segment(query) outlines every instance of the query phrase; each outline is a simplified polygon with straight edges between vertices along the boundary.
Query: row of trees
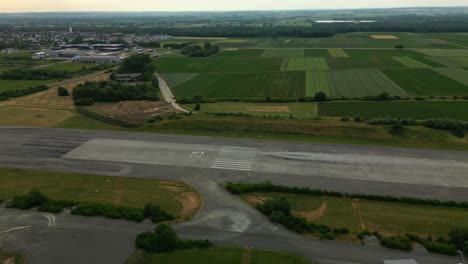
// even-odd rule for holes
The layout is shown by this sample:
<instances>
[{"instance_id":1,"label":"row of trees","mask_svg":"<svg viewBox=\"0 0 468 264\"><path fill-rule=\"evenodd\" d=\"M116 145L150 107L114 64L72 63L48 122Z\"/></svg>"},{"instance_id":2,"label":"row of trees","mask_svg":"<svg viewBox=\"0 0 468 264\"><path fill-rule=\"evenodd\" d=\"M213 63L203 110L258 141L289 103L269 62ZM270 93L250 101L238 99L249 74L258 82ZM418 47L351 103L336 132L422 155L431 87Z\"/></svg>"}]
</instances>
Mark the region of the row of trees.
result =
<instances>
[{"instance_id":1,"label":"row of trees","mask_svg":"<svg viewBox=\"0 0 468 264\"><path fill-rule=\"evenodd\" d=\"M72 93L74 100L90 99L95 102L117 102L122 101L143 100L156 101L160 100L157 87L150 83L146 83L133 85L128 85L112 81L103 81L99 82L86 82L76 87Z\"/></svg>"},{"instance_id":2,"label":"row of trees","mask_svg":"<svg viewBox=\"0 0 468 264\"><path fill-rule=\"evenodd\" d=\"M217 53L219 53L220 49L216 46L211 46L213 45L209 42L205 42L203 49L201 46L196 45L188 46L182 49L181 53L190 57L207 57Z\"/></svg>"}]
</instances>

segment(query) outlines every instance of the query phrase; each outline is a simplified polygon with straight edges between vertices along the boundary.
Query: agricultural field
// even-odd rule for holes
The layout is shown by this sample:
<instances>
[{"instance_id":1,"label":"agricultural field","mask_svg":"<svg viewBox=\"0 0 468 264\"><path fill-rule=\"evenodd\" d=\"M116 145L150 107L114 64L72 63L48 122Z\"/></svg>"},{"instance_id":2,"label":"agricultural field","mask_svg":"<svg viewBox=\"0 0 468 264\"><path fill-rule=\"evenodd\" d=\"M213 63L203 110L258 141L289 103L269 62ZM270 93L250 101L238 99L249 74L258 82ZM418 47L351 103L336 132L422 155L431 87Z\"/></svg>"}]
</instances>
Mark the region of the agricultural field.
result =
<instances>
[{"instance_id":1,"label":"agricultural field","mask_svg":"<svg viewBox=\"0 0 468 264\"><path fill-rule=\"evenodd\" d=\"M327 63L331 69L384 69L401 68L405 68L406 66L390 57L374 57L368 56L370 57L339 57L327 58Z\"/></svg>"},{"instance_id":2,"label":"agricultural field","mask_svg":"<svg viewBox=\"0 0 468 264\"><path fill-rule=\"evenodd\" d=\"M57 70L71 72L78 72L83 70L84 69L92 67L97 65L98 64L86 63L56 63L58 64L54 64L44 67L40 68L46 70Z\"/></svg>"},{"instance_id":3,"label":"agricultural field","mask_svg":"<svg viewBox=\"0 0 468 264\"><path fill-rule=\"evenodd\" d=\"M220 53L218 56L223 57L259 57L263 54L264 50L262 49L237 49L235 50L226 50Z\"/></svg>"},{"instance_id":4,"label":"agricultural field","mask_svg":"<svg viewBox=\"0 0 468 264\"><path fill-rule=\"evenodd\" d=\"M292 116L296 118L305 118L309 119L317 116L317 103L250 103L223 102L219 103L215 103L201 104L201 109L193 112L202 114L217 113L227 113L234 114L241 113L256 116L278 116L288 118ZM183 105L186 109L193 110L195 106L194 104L190 104L186 105Z\"/></svg>"},{"instance_id":5,"label":"agricultural field","mask_svg":"<svg viewBox=\"0 0 468 264\"><path fill-rule=\"evenodd\" d=\"M74 114L69 111L64 110L42 109L36 108L14 107L0 107L0 125L19 126L49 127L57 125L61 122L65 120Z\"/></svg>"},{"instance_id":6,"label":"agricultural field","mask_svg":"<svg viewBox=\"0 0 468 264\"><path fill-rule=\"evenodd\" d=\"M425 205L418 205L402 203L376 201L361 199L339 198L335 197L304 195L280 193L249 193L240 195L243 199L254 205L257 205L270 198L286 197L291 203L293 214L306 218L310 221L317 224L324 224L334 228L347 228L353 233L366 230L376 231L387 236L394 235L403 235L409 233L415 234L424 237L432 236L433 237L445 236L450 232L452 228L461 226L468 227L468 211L462 208L446 207L440 207Z\"/></svg>"},{"instance_id":7,"label":"agricultural field","mask_svg":"<svg viewBox=\"0 0 468 264\"><path fill-rule=\"evenodd\" d=\"M263 73L207 74L200 74L192 79L177 86L173 89L177 97L181 98L186 97L190 98L196 95L200 95L206 98L254 98L277 97L287 98L304 96L305 75L304 72L265 72Z\"/></svg>"},{"instance_id":8,"label":"agricultural field","mask_svg":"<svg viewBox=\"0 0 468 264\"><path fill-rule=\"evenodd\" d=\"M127 260L126 264L155 264L159 263L172 264L178 264L182 263L187 264L201 264L212 263L235 264L308 264L312 264L311 262L301 257L286 253L268 251L245 248L223 247L213 247L215 248L205 249L179 250L167 253L158 253L160 254L151 253L137 252Z\"/></svg>"},{"instance_id":9,"label":"agricultural field","mask_svg":"<svg viewBox=\"0 0 468 264\"><path fill-rule=\"evenodd\" d=\"M468 101L426 101L408 102L404 102L330 102L318 104L318 115L323 116L343 117L347 116L351 117L353 116L391 118L410 118L419 119L442 118L448 118L468 121Z\"/></svg>"},{"instance_id":10,"label":"agricultural field","mask_svg":"<svg viewBox=\"0 0 468 264\"><path fill-rule=\"evenodd\" d=\"M456 68L434 68L434 71L438 72L438 73L443 75L449 78L465 85L468 86L468 71L464 69Z\"/></svg>"},{"instance_id":11,"label":"agricultural field","mask_svg":"<svg viewBox=\"0 0 468 264\"><path fill-rule=\"evenodd\" d=\"M42 85L47 84L53 82L53 80L45 80L47 81L41 80L0 80L0 93L3 92L13 90L19 90L28 88Z\"/></svg>"},{"instance_id":12,"label":"agricultural field","mask_svg":"<svg viewBox=\"0 0 468 264\"><path fill-rule=\"evenodd\" d=\"M458 82L438 73L430 69L418 68L411 69L388 69L383 71L390 79L411 95L429 96L430 95L440 96L455 95L463 95L468 94L468 87Z\"/></svg>"},{"instance_id":13,"label":"agricultural field","mask_svg":"<svg viewBox=\"0 0 468 264\"><path fill-rule=\"evenodd\" d=\"M423 63L409 57L394 57L395 60L408 67L413 68L429 68L431 67Z\"/></svg>"},{"instance_id":14,"label":"agricultural field","mask_svg":"<svg viewBox=\"0 0 468 264\"><path fill-rule=\"evenodd\" d=\"M330 52L331 57L349 57L349 55L342 49L334 48L330 48L329 50L328 48L329 54Z\"/></svg>"},{"instance_id":15,"label":"agricultural field","mask_svg":"<svg viewBox=\"0 0 468 264\"><path fill-rule=\"evenodd\" d=\"M325 59L323 58L309 57L306 57L302 58L285 58L281 67L281 71L311 71L315 70L317 71L324 70L328 70L329 68L327 63Z\"/></svg>"},{"instance_id":16,"label":"agricultural field","mask_svg":"<svg viewBox=\"0 0 468 264\"><path fill-rule=\"evenodd\" d=\"M304 57L304 49L265 49L261 56L264 57L278 57L282 58L293 57Z\"/></svg>"}]
</instances>

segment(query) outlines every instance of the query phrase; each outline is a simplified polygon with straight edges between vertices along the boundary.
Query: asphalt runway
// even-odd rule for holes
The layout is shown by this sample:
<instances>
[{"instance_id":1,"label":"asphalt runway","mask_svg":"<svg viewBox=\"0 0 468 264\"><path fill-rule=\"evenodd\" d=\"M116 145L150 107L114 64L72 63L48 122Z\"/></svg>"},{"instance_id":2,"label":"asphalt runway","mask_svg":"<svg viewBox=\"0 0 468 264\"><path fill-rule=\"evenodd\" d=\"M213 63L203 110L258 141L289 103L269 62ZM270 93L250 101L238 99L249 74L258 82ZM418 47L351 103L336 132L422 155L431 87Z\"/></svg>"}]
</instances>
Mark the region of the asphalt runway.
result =
<instances>
[{"instance_id":1,"label":"asphalt runway","mask_svg":"<svg viewBox=\"0 0 468 264\"><path fill-rule=\"evenodd\" d=\"M183 136L102 131L2 127L0 131L0 166L5 167L131 177L177 180L186 182L202 193L205 199L205 205L201 212L190 221L175 225L179 235L190 238L208 238L221 244L249 246L267 249L289 251L306 256L320 264L330 264L359 263L363 264L380 263L387 259L415 259L420 264L459 263L458 259L419 253L410 253L351 245L344 243L307 240L271 223L254 209L225 191L221 186L228 181L256 182L269 180L274 183L292 186L306 186L346 192L395 195L452 200L465 200L468 189L468 158L466 152L346 145L226 138ZM54 226L50 227L44 217L30 218L24 223L0 217L0 243L9 248L24 248L31 263L60 263L72 249L81 253L80 258L70 259L68 263L121 263L133 249L131 237L151 225L138 225L91 218L82 219L66 215L58 215ZM93 258L97 252L88 245L93 239L100 247L110 243L103 252L116 252L113 259L109 259L104 255L99 258ZM61 252L38 255L36 248L48 250L60 243ZM87 239L66 243L72 229ZM47 234L42 240L32 239L36 232ZM25 213L4 209L0 215ZM29 225L30 221L34 224L32 228L14 230ZM36 246L26 250L24 244L31 243ZM7 239L2 231L9 230Z\"/></svg>"}]
</instances>

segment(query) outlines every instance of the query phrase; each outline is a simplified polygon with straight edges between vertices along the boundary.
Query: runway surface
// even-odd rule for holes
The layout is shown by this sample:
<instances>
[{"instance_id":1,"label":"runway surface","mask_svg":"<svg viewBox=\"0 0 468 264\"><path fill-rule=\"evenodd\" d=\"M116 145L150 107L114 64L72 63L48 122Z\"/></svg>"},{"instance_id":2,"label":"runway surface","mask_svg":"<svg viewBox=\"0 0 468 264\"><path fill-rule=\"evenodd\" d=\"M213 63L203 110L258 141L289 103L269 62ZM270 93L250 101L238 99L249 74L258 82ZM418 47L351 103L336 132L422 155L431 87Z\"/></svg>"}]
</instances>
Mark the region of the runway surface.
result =
<instances>
[{"instance_id":1,"label":"runway surface","mask_svg":"<svg viewBox=\"0 0 468 264\"><path fill-rule=\"evenodd\" d=\"M318 263L382 263L387 259L415 259L420 263L458 263L458 259L417 253L408 253L384 249L369 248L342 243L307 240L272 224L254 209L229 194L220 186L229 181L259 182L269 180L276 184L295 186L306 186L346 192L408 196L446 200L465 200L468 189L468 158L465 152L379 147L289 142L243 139L165 135L157 134L5 127L0 129L0 166L5 167L95 174L186 181L204 195L206 203L202 211L191 221L176 225L177 230L183 237L198 238L209 238L220 243L290 251L309 257ZM73 217L66 215L59 215L53 227L39 225L35 228L25 228L7 232L12 238L5 240L2 230L27 226L36 220L26 221L25 225L12 224L12 219L0 218L0 242L12 248L32 238L34 232L44 232L46 238L36 242L38 248L49 248L61 241L60 246L64 248L57 256L45 254L39 257L35 250L28 250L28 257L35 263L62 263L58 259L71 250L78 250L82 254L74 263L119 263L131 253L133 236L142 230L151 229L151 225L137 225L125 222ZM92 251L84 241L88 238L97 241L113 241L106 250L120 253L114 254L115 259L104 259L100 262L93 262ZM81 234L84 240L67 244L67 238L71 237L70 228ZM20 215L25 212L4 210L2 214ZM101 221L109 221L104 229L112 228L112 236L104 230ZM96 230L101 232L87 232L89 226ZM122 242L116 243L118 237L122 238ZM56 228L62 224L68 228Z\"/></svg>"}]
</instances>

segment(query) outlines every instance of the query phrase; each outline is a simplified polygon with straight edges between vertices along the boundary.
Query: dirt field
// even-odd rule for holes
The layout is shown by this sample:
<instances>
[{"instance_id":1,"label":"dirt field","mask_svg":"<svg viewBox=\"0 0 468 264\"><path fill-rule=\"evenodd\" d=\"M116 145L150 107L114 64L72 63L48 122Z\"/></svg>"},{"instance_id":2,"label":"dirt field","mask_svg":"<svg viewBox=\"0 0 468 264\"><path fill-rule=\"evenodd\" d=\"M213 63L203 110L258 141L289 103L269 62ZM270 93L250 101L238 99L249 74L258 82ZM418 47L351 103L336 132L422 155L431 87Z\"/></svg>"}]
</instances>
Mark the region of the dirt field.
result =
<instances>
[{"instance_id":1,"label":"dirt field","mask_svg":"<svg viewBox=\"0 0 468 264\"><path fill-rule=\"evenodd\" d=\"M36 93L26 96L17 98L2 102L0 102L0 106L13 106L32 107L36 108L59 109L65 109L70 110L74 109L73 101L71 96L66 97L62 97L58 96L57 92L57 88L61 86L66 88L71 93L73 89L78 85L87 81L97 81L108 80L110 75L102 72L92 74L56 83L49 85L49 89L45 91Z\"/></svg>"},{"instance_id":2,"label":"dirt field","mask_svg":"<svg viewBox=\"0 0 468 264\"><path fill-rule=\"evenodd\" d=\"M373 38L373 39L386 40L390 40L399 39L399 37L392 35L371 35L369 36Z\"/></svg>"},{"instance_id":3,"label":"dirt field","mask_svg":"<svg viewBox=\"0 0 468 264\"><path fill-rule=\"evenodd\" d=\"M256 112L275 113L289 113L291 112L288 106L263 106L257 107L251 106L253 107L247 107L245 110L245 111L250 112Z\"/></svg>"},{"instance_id":4,"label":"dirt field","mask_svg":"<svg viewBox=\"0 0 468 264\"><path fill-rule=\"evenodd\" d=\"M153 116L175 112L171 105L165 102L138 101L123 101L125 102L113 103L108 103L96 104L87 108L90 110L108 116L118 119L130 122L142 122Z\"/></svg>"}]
</instances>

